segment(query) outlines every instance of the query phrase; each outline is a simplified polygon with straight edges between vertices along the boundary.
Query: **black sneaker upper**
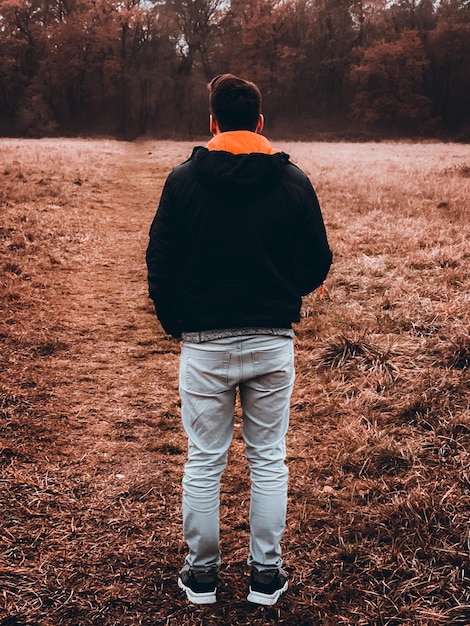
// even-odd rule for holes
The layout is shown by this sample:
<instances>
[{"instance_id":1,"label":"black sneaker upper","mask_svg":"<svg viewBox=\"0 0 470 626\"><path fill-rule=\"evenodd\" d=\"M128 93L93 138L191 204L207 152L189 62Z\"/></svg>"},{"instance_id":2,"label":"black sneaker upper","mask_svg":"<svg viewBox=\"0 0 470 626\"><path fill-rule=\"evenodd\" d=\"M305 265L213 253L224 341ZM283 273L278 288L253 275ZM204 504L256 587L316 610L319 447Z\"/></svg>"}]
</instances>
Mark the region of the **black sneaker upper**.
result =
<instances>
[{"instance_id":1,"label":"black sneaker upper","mask_svg":"<svg viewBox=\"0 0 470 626\"><path fill-rule=\"evenodd\" d=\"M258 570L251 570L250 584L251 590L268 595L273 594L284 586L288 578L286 572L281 569L256 571Z\"/></svg>"},{"instance_id":2,"label":"black sneaker upper","mask_svg":"<svg viewBox=\"0 0 470 626\"><path fill-rule=\"evenodd\" d=\"M183 569L180 573L180 578L184 585L190 588L195 593L205 593L214 591L214 590L217 585L217 573L212 571L206 572L199 572L188 569L187 570Z\"/></svg>"}]
</instances>

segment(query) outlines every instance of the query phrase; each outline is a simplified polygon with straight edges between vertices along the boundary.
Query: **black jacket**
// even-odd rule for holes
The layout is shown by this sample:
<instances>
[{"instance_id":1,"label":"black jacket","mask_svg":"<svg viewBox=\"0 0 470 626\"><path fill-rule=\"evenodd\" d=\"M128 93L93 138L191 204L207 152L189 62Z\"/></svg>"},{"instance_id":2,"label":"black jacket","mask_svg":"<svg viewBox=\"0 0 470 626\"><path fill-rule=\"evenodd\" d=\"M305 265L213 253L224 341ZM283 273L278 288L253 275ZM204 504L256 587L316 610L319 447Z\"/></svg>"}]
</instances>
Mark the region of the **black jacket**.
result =
<instances>
[{"instance_id":1,"label":"black jacket","mask_svg":"<svg viewBox=\"0 0 470 626\"><path fill-rule=\"evenodd\" d=\"M235 155L224 151L211 151L197 146L188 160L175 168L166 180L158 210L152 224L146 257L148 269L149 293L155 305L157 315L165 331L177 338L184 332L232 328L289 328L300 319L301 296L311 292L323 283L332 261L318 200L309 179L284 153L268 154L256 153Z\"/></svg>"}]
</instances>

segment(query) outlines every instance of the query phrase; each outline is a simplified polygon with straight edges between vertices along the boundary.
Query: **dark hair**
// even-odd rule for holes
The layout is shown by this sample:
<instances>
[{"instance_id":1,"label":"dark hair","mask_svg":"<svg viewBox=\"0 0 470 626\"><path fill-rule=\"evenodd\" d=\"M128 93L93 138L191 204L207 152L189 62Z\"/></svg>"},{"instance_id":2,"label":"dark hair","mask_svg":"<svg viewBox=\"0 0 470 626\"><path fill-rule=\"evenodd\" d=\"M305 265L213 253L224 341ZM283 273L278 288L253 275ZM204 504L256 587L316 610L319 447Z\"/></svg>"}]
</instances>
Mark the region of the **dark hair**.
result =
<instances>
[{"instance_id":1,"label":"dark hair","mask_svg":"<svg viewBox=\"0 0 470 626\"><path fill-rule=\"evenodd\" d=\"M246 130L255 131L257 126L261 110L261 104L262 100L260 91L255 84L231 74L223 74L213 78L209 85L209 101L210 111L221 132L233 130Z\"/></svg>"}]
</instances>

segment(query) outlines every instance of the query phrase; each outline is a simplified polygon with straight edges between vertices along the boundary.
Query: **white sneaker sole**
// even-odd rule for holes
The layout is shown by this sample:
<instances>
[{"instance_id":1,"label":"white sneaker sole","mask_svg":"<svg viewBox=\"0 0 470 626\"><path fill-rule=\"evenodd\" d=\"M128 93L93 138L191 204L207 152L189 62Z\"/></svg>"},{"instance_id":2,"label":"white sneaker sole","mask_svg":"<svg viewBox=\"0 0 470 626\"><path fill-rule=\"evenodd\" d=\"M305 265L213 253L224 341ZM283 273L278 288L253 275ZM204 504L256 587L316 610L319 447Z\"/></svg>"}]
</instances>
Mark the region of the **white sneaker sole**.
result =
<instances>
[{"instance_id":1,"label":"white sneaker sole","mask_svg":"<svg viewBox=\"0 0 470 626\"><path fill-rule=\"evenodd\" d=\"M261 592L254 591L250 588L247 598L248 601L254 603L267 606L275 605L281 595L287 590L288 586L288 582L286 581L283 587L277 590L271 594L265 594Z\"/></svg>"},{"instance_id":2,"label":"white sneaker sole","mask_svg":"<svg viewBox=\"0 0 470 626\"><path fill-rule=\"evenodd\" d=\"M184 584L180 578L178 578L178 585L180 589L184 590L189 601L195 604L211 604L216 603L216 590L210 592L196 593L190 588Z\"/></svg>"}]
</instances>

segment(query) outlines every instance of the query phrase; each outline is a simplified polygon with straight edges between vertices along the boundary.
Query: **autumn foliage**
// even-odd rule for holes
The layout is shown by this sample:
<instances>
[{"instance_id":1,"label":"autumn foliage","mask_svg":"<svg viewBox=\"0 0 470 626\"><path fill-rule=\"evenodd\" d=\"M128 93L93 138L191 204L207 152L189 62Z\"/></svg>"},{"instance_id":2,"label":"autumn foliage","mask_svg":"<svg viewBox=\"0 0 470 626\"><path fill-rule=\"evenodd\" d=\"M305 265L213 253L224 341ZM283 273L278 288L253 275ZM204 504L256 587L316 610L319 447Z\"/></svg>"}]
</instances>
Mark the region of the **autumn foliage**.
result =
<instances>
[{"instance_id":1,"label":"autumn foliage","mask_svg":"<svg viewBox=\"0 0 470 626\"><path fill-rule=\"evenodd\" d=\"M467 0L397 0L393 2L353 0L84 0L0 0L0 134L33 136L83 132L114 133L129 138L145 134L174 137L205 132L206 82L216 74L229 71L257 80L266 96L266 114L272 129L285 132L292 124L292 116L300 122L304 134L327 129L371 129L417 134L450 133L465 140L470 134L470 8Z\"/></svg>"}]
</instances>

